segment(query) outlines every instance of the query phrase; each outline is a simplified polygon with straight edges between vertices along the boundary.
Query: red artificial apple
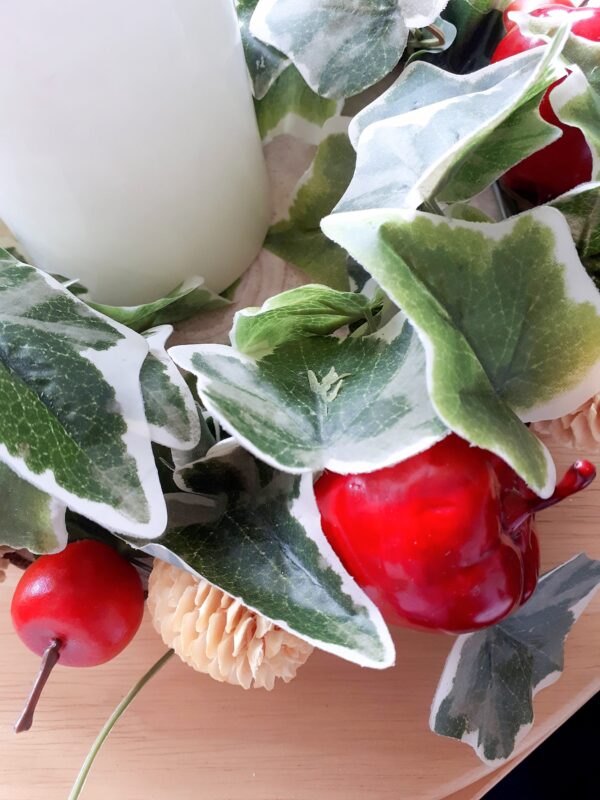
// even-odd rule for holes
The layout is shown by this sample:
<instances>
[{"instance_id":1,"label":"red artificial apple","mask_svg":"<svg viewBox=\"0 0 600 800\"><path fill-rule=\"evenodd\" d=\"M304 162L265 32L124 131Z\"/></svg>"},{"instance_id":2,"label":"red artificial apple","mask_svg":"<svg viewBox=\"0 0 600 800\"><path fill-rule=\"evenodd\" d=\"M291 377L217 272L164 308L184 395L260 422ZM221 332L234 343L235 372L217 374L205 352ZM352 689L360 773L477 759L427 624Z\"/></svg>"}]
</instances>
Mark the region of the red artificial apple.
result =
<instances>
[{"instance_id":1,"label":"red artificial apple","mask_svg":"<svg viewBox=\"0 0 600 800\"><path fill-rule=\"evenodd\" d=\"M550 3L539 0L515 0L504 10L503 17L504 26L507 32L516 26L516 22L509 18L509 13L514 12L530 13L542 7L553 6L573 7L572 0L554 0Z\"/></svg>"},{"instance_id":2,"label":"red artificial apple","mask_svg":"<svg viewBox=\"0 0 600 800\"><path fill-rule=\"evenodd\" d=\"M473 631L499 622L530 597L537 585L539 570L539 548L534 522L535 513L586 487L594 478L596 469L588 462L579 462L569 471L550 500L542 500L531 492L513 470L496 456L452 434L432 448L397 465L368 474L344 476L326 472L314 485L324 532L348 571L392 623L455 633Z\"/></svg>"}]
</instances>

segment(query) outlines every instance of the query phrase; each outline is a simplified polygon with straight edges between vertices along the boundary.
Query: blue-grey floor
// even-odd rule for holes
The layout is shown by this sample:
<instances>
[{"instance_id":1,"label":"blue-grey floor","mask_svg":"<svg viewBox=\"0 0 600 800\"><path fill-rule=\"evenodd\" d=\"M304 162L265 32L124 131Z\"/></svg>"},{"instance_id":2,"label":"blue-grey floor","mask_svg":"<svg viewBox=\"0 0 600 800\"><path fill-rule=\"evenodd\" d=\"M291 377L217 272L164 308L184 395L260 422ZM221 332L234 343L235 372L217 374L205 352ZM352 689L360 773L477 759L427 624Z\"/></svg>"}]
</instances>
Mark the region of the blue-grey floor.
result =
<instances>
[{"instance_id":1,"label":"blue-grey floor","mask_svg":"<svg viewBox=\"0 0 600 800\"><path fill-rule=\"evenodd\" d=\"M598 694L496 787L485 796L484 800L600 800L600 694Z\"/></svg>"}]
</instances>

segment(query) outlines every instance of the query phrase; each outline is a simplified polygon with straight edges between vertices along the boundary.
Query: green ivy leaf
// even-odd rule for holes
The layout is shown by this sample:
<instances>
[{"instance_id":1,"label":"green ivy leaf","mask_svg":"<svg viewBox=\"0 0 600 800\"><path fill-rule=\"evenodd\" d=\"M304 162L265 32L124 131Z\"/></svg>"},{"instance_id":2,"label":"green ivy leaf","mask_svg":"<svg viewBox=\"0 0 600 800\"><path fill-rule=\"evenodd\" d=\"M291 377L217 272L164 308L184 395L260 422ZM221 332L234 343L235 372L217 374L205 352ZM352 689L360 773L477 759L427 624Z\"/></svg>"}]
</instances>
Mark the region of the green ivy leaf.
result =
<instances>
[{"instance_id":1,"label":"green ivy leaf","mask_svg":"<svg viewBox=\"0 0 600 800\"><path fill-rule=\"evenodd\" d=\"M170 526L164 538L143 548L146 552L207 580L283 627L322 649L364 666L380 669L393 665L394 659L393 643L380 613L345 571L323 534L310 475L299 477L278 472L254 459L249 453L228 442L188 469L187 481L196 494L185 493L169 496Z\"/></svg>"},{"instance_id":2,"label":"green ivy leaf","mask_svg":"<svg viewBox=\"0 0 600 800\"><path fill-rule=\"evenodd\" d=\"M549 84L563 73L564 68L557 65L557 58L566 36L566 31L548 47L532 50L467 75L455 75L423 62L411 64L389 90L355 117L350 126L350 138L357 150L357 168L351 184L335 210L341 212L374 208L417 208L432 197L449 202L469 199L488 186L511 166L559 137L559 130L541 119L538 108L542 93Z\"/></svg>"},{"instance_id":3,"label":"green ivy leaf","mask_svg":"<svg viewBox=\"0 0 600 800\"><path fill-rule=\"evenodd\" d=\"M600 180L600 67L596 67L595 81L587 77L583 71L575 66L570 66L571 73L565 82L554 89L551 95L551 103L558 117L564 124L580 128L583 133L592 153L593 158L592 179L596 181ZM600 59L600 43L596 47L597 59Z\"/></svg>"},{"instance_id":4,"label":"green ivy leaf","mask_svg":"<svg viewBox=\"0 0 600 800\"><path fill-rule=\"evenodd\" d=\"M535 594L521 609L499 624L480 632L458 637L446 664L433 703L430 722L431 729L438 734L461 740L473 747L480 758L491 765L503 761L513 754L517 741L533 724L533 695L560 678L564 665L564 645L567 636L600 584L600 562L580 555L543 577Z\"/></svg>"},{"instance_id":5,"label":"green ivy leaf","mask_svg":"<svg viewBox=\"0 0 600 800\"><path fill-rule=\"evenodd\" d=\"M287 219L278 222L270 228L265 241L265 247L278 256L300 268L314 280L339 289L348 289L348 279L345 252L324 236L320 228L320 220L332 211L348 187L355 167L355 154L346 132L328 134L319 146L313 163L301 180L292 199Z\"/></svg>"},{"instance_id":6,"label":"green ivy leaf","mask_svg":"<svg viewBox=\"0 0 600 800\"><path fill-rule=\"evenodd\" d=\"M360 293L340 292L321 285L306 285L280 294L267 300L260 308L248 307L236 313L230 337L233 347L242 354L258 359L275 351L280 345L315 336L326 336L345 326L361 320L370 320L375 308L381 304L381 297L370 299Z\"/></svg>"},{"instance_id":7,"label":"green ivy leaf","mask_svg":"<svg viewBox=\"0 0 600 800\"><path fill-rule=\"evenodd\" d=\"M200 426L197 407L191 392L181 374L168 355L165 349L166 342L173 332L172 326L166 325L150 329L144 334L149 346L149 352L142 366L140 380L145 410L152 440L158 444L180 450L189 450L195 447L200 439Z\"/></svg>"},{"instance_id":8,"label":"green ivy leaf","mask_svg":"<svg viewBox=\"0 0 600 800\"><path fill-rule=\"evenodd\" d=\"M259 0L236 0L236 4L242 40L246 61L253 85L254 95L257 99L263 98L267 93L277 78L289 63L288 58L274 48L265 44L251 34L249 28L250 20Z\"/></svg>"},{"instance_id":9,"label":"green ivy leaf","mask_svg":"<svg viewBox=\"0 0 600 800\"><path fill-rule=\"evenodd\" d=\"M16 475L6 464L0 463L0 496L2 500L2 511L0 515L0 545L20 549L25 548L34 554L55 553L63 549L67 542L67 532L65 520L66 506L46 493L40 491Z\"/></svg>"},{"instance_id":10,"label":"green ivy leaf","mask_svg":"<svg viewBox=\"0 0 600 800\"><path fill-rule=\"evenodd\" d=\"M579 253L581 257L595 256L600 254L600 182L583 184L552 201L551 205L559 209L566 218Z\"/></svg>"},{"instance_id":11,"label":"green ivy leaf","mask_svg":"<svg viewBox=\"0 0 600 800\"><path fill-rule=\"evenodd\" d=\"M388 295L402 309L421 336L427 354L429 391L434 407L447 426L476 445L492 451L509 462L538 494L549 497L555 485L555 469L547 450L521 422L561 417L593 395L600 385L600 295L580 264L565 219L555 209L543 207L503 222L486 224L447 220L437 216L385 209L330 216L323 221L323 230L364 266Z\"/></svg>"},{"instance_id":12,"label":"green ivy leaf","mask_svg":"<svg viewBox=\"0 0 600 800\"><path fill-rule=\"evenodd\" d=\"M337 0L333 2L318 0L259 0L250 24L251 34L289 56L312 90L322 96L337 98L355 95L382 79L398 64L407 42L409 29L425 26L434 21L446 5L448 0L379 0L375 9L371 0Z\"/></svg>"},{"instance_id":13,"label":"green ivy leaf","mask_svg":"<svg viewBox=\"0 0 600 800\"><path fill-rule=\"evenodd\" d=\"M117 307L92 302L88 302L89 306L104 315L136 331L141 332L159 325L181 322L194 316L200 311L207 311L221 308L229 305L229 301L213 292L204 286L204 279L200 277L193 277L181 284L165 297L152 302L136 306Z\"/></svg>"},{"instance_id":14,"label":"green ivy leaf","mask_svg":"<svg viewBox=\"0 0 600 800\"><path fill-rule=\"evenodd\" d=\"M260 134L263 141L267 142L283 134L294 135L304 140L317 144L322 138L321 130L328 120L340 114L342 109L342 102L324 98L313 92L292 64L283 71L263 98L255 101L255 110Z\"/></svg>"},{"instance_id":15,"label":"green ivy leaf","mask_svg":"<svg viewBox=\"0 0 600 800\"><path fill-rule=\"evenodd\" d=\"M473 222L482 222L487 223L495 221L491 217L479 208L473 205L458 202L446 207L445 214L449 219L462 220Z\"/></svg>"},{"instance_id":16,"label":"green ivy leaf","mask_svg":"<svg viewBox=\"0 0 600 800\"><path fill-rule=\"evenodd\" d=\"M427 395L424 352L412 328L399 316L377 333L359 338L314 337L286 343L256 363L231 348L217 345L180 346L171 349L170 354L176 363L197 377L199 394L205 407L249 450L273 466L294 473L327 469L342 473L369 472L398 462L428 448L448 433L432 409Z\"/></svg>"},{"instance_id":17,"label":"green ivy leaf","mask_svg":"<svg viewBox=\"0 0 600 800\"><path fill-rule=\"evenodd\" d=\"M559 209L566 219L568 223L583 265L600 290L600 182L584 183L554 200L550 204Z\"/></svg>"},{"instance_id":18,"label":"green ivy leaf","mask_svg":"<svg viewBox=\"0 0 600 800\"><path fill-rule=\"evenodd\" d=\"M550 102L559 120L565 124L577 127L581 129L592 152L593 157L592 180L600 180L600 43L591 41L569 32L563 51L563 57L569 68L570 73L565 81L553 89L550 95ZM526 14L520 21L521 28L531 35L553 35L557 24L555 17L532 17Z\"/></svg>"},{"instance_id":19,"label":"green ivy leaf","mask_svg":"<svg viewBox=\"0 0 600 800\"><path fill-rule=\"evenodd\" d=\"M155 467L139 384L140 369L149 349L143 338L93 311L50 276L13 258L0 250L0 406L0 460L42 492L47 493L79 513L106 526L131 535L155 536L161 533L166 523L166 511Z\"/></svg>"}]
</instances>

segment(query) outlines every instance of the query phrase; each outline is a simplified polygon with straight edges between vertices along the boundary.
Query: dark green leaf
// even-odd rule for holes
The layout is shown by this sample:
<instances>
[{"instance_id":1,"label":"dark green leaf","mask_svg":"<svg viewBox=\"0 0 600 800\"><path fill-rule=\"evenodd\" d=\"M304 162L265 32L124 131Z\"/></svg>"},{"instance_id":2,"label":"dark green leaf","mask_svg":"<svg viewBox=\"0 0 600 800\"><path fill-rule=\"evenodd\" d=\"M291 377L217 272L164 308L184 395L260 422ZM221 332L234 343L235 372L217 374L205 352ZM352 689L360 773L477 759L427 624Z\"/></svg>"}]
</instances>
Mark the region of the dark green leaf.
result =
<instances>
[{"instance_id":1,"label":"dark green leaf","mask_svg":"<svg viewBox=\"0 0 600 800\"><path fill-rule=\"evenodd\" d=\"M157 536L164 529L166 513L153 458L139 384L140 369L149 349L145 339L91 310L49 275L17 261L4 251L0 253L0 460L41 491L52 496L90 518L131 535Z\"/></svg>"},{"instance_id":2,"label":"dark green leaf","mask_svg":"<svg viewBox=\"0 0 600 800\"><path fill-rule=\"evenodd\" d=\"M144 546L144 551L207 580L280 625L323 649L364 666L384 668L393 664L394 650L389 633L378 611L347 574L322 533L310 475L299 477L278 472L254 459L249 453L228 442L211 450L207 458L181 471L186 484L192 492L169 496L171 526L160 542Z\"/></svg>"},{"instance_id":3,"label":"dark green leaf","mask_svg":"<svg viewBox=\"0 0 600 800\"><path fill-rule=\"evenodd\" d=\"M564 646L567 635L600 584L600 562L580 555L543 577L535 594L520 610L501 623L484 631L459 637L447 661L432 707L430 725L436 733L461 740L473 747L481 759L488 763L503 761L512 755L518 739L523 736L533 723L533 695L558 679L564 667Z\"/></svg>"}]
</instances>

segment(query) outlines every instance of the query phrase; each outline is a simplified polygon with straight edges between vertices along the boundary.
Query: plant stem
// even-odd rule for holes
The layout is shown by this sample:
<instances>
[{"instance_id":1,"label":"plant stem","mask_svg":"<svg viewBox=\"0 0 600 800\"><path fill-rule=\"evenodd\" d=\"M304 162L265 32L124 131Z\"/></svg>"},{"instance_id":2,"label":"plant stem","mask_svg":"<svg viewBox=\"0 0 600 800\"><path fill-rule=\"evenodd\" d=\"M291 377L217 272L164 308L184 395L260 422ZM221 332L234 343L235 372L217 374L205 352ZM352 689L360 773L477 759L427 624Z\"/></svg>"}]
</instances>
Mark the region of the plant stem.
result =
<instances>
[{"instance_id":1,"label":"plant stem","mask_svg":"<svg viewBox=\"0 0 600 800\"><path fill-rule=\"evenodd\" d=\"M54 639L43 654L41 666L24 709L14 726L15 733L19 733L27 731L31 728L36 708L44 688L51 673L54 667L60 658L60 652L62 645L60 640Z\"/></svg>"},{"instance_id":2,"label":"plant stem","mask_svg":"<svg viewBox=\"0 0 600 800\"><path fill-rule=\"evenodd\" d=\"M134 686L118 705L108 719L95 740L83 764L67 800L77 800L80 795L97 754L116 723L141 690L174 654L174 650L169 650L156 662Z\"/></svg>"},{"instance_id":3,"label":"plant stem","mask_svg":"<svg viewBox=\"0 0 600 800\"><path fill-rule=\"evenodd\" d=\"M424 201L422 205L424 209L431 213L439 215L444 216L444 212L440 206L435 198L432 197L425 201Z\"/></svg>"}]
</instances>

